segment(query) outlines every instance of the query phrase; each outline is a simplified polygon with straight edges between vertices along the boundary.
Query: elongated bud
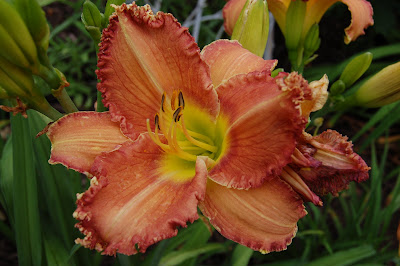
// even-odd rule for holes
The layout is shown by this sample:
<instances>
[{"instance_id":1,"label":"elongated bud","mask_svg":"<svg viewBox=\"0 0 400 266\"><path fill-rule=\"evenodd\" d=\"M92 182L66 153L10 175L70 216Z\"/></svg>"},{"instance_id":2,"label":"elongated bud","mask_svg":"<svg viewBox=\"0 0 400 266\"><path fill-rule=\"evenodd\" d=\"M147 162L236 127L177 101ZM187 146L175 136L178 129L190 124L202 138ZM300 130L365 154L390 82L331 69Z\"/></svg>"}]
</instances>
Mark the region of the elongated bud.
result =
<instances>
[{"instance_id":1,"label":"elongated bud","mask_svg":"<svg viewBox=\"0 0 400 266\"><path fill-rule=\"evenodd\" d=\"M340 81L341 79L345 85L346 88L348 88L362 76L369 67L372 61L373 56L371 52L366 52L356 57L347 64L340 77Z\"/></svg>"},{"instance_id":2,"label":"elongated bud","mask_svg":"<svg viewBox=\"0 0 400 266\"><path fill-rule=\"evenodd\" d=\"M321 41L321 40L319 37L319 26L318 24L314 24L310 29L306 36L304 43L304 58L307 59L313 55L318 49L320 45Z\"/></svg>"},{"instance_id":3,"label":"elongated bud","mask_svg":"<svg viewBox=\"0 0 400 266\"><path fill-rule=\"evenodd\" d=\"M290 2L286 16L285 41L289 56L290 62L297 63L299 58L298 51L302 35L303 29L304 20L306 12L306 3L302 0L295 0Z\"/></svg>"},{"instance_id":4,"label":"elongated bud","mask_svg":"<svg viewBox=\"0 0 400 266\"><path fill-rule=\"evenodd\" d=\"M355 105L363 106L372 108L379 107L392 103L396 101L400 100L400 62L393 64L388 66L373 76L362 85L354 95Z\"/></svg>"},{"instance_id":5,"label":"elongated bud","mask_svg":"<svg viewBox=\"0 0 400 266\"><path fill-rule=\"evenodd\" d=\"M255 54L262 57L264 53L268 38L269 28L269 14L267 2L266 0L247 0L247 1L235 25L232 36L231 40L238 40L242 46L250 51Z\"/></svg>"},{"instance_id":6,"label":"elongated bud","mask_svg":"<svg viewBox=\"0 0 400 266\"><path fill-rule=\"evenodd\" d=\"M96 27L100 29L102 26L102 15L100 11L98 9L96 5L89 0L86 0L83 5L82 18L83 23L87 26L91 26Z\"/></svg>"},{"instance_id":7,"label":"elongated bud","mask_svg":"<svg viewBox=\"0 0 400 266\"><path fill-rule=\"evenodd\" d=\"M30 33L21 17L15 9L9 3L4 0L0 0L0 55L8 59L13 63L19 66L27 68L37 63L37 52L35 44ZM15 59L10 55L18 55ZM5 54L9 53L9 55Z\"/></svg>"},{"instance_id":8,"label":"elongated bud","mask_svg":"<svg viewBox=\"0 0 400 266\"><path fill-rule=\"evenodd\" d=\"M339 79L332 84L330 88L330 92L331 96L334 96L342 94L345 91L346 87L344 82L343 81Z\"/></svg>"},{"instance_id":9,"label":"elongated bud","mask_svg":"<svg viewBox=\"0 0 400 266\"><path fill-rule=\"evenodd\" d=\"M6 91L9 96L16 97L27 98L34 94L34 82L30 71L17 66L9 62L5 59L0 57L0 86Z\"/></svg>"},{"instance_id":10,"label":"elongated bud","mask_svg":"<svg viewBox=\"0 0 400 266\"><path fill-rule=\"evenodd\" d=\"M105 10L102 23L103 28L105 28L108 26L109 20L110 15L114 12L114 8L110 5L114 5L118 6L125 2L125 0L108 0L106 4Z\"/></svg>"},{"instance_id":11,"label":"elongated bud","mask_svg":"<svg viewBox=\"0 0 400 266\"><path fill-rule=\"evenodd\" d=\"M88 0L86 0L83 5L83 9L81 17L81 19L84 24L86 29L91 36L95 43L99 43L100 42L102 26L103 16L101 12L100 12L95 4Z\"/></svg>"},{"instance_id":12,"label":"elongated bud","mask_svg":"<svg viewBox=\"0 0 400 266\"><path fill-rule=\"evenodd\" d=\"M25 23L37 47L40 47L39 51L40 49L44 54L47 50L49 42L49 33L50 33L46 18L44 12L37 1L38 0L13 0L14 5L16 9L21 16Z\"/></svg>"}]
</instances>

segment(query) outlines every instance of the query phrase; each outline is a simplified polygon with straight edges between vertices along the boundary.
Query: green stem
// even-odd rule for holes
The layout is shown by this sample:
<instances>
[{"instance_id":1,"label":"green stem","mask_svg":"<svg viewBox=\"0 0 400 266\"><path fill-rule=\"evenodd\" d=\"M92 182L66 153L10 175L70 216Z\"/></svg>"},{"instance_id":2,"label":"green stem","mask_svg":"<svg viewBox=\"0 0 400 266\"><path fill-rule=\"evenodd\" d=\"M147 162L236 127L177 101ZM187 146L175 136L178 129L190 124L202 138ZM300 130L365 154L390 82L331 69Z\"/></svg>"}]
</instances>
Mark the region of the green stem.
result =
<instances>
[{"instance_id":1,"label":"green stem","mask_svg":"<svg viewBox=\"0 0 400 266\"><path fill-rule=\"evenodd\" d=\"M53 95L59 102L65 111L65 112L70 113L77 112L79 111L75 104L74 104L72 100L69 96L65 88L61 88L57 90L52 90Z\"/></svg>"},{"instance_id":2,"label":"green stem","mask_svg":"<svg viewBox=\"0 0 400 266\"><path fill-rule=\"evenodd\" d=\"M61 72L52 67L48 68L41 65L40 71L39 71L38 75L44 79L46 83L50 86L53 95L59 102L65 111L65 112L70 113L79 111L75 104L73 102L65 89L65 87L69 85L64 76Z\"/></svg>"},{"instance_id":3,"label":"green stem","mask_svg":"<svg viewBox=\"0 0 400 266\"><path fill-rule=\"evenodd\" d=\"M31 107L41 113L45 115L54 121L55 121L62 117L62 114L52 107L47 101L48 100L45 100L40 103L31 103Z\"/></svg>"}]
</instances>

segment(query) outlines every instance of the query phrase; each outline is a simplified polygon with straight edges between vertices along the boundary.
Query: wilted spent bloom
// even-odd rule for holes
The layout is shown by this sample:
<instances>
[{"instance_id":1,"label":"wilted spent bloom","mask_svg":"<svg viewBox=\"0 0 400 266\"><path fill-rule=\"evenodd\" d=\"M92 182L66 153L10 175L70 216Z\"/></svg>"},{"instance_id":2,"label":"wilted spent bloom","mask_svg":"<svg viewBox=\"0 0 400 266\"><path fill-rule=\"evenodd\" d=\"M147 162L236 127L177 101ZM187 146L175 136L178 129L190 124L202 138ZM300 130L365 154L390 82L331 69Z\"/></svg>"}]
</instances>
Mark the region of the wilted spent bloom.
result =
<instances>
[{"instance_id":1,"label":"wilted spent bloom","mask_svg":"<svg viewBox=\"0 0 400 266\"><path fill-rule=\"evenodd\" d=\"M400 100L400 62L393 64L388 66L383 69L366 81L348 100L350 105L354 105L368 107L372 108L379 107L392 103L396 101Z\"/></svg>"}]
</instances>

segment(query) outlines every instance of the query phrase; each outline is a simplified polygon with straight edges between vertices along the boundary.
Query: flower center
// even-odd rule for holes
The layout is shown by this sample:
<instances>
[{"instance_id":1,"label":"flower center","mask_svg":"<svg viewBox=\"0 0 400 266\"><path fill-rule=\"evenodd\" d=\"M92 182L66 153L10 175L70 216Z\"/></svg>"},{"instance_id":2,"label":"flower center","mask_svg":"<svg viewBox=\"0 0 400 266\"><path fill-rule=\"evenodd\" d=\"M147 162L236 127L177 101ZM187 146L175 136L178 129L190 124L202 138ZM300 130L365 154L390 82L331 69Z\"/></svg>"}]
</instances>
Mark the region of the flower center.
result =
<instances>
[{"instance_id":1,"label":"flower center","mask_svg":"<svg viewBox=\"0 0 400 266\"><path fill-rule=\"evenodd\" d=\"M182 91L174 90L170 101L170 105L166 104L166 92L162 95L160 111L155 115L154 122L154 132L151 130L149 118L146 122L149 134L151 138L163 151L177 156L188 161L196 161L197 156L209 156L212 160L217 149L212 139L205 135L188 129L185 123L185 103ZM159 133L162 133L166 139L167 143L163 143L160 139Z\"/></svg>"}]
</instances>

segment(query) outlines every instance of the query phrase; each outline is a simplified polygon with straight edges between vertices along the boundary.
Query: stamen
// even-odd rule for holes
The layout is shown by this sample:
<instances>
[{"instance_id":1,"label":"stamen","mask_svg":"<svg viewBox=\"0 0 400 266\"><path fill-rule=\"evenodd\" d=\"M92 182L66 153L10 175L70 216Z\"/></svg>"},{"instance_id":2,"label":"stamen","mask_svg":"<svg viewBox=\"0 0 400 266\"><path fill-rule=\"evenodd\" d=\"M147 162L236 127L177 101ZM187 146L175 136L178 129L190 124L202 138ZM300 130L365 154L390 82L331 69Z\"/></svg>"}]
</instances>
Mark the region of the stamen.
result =
<instances>
[{"instance_id":1,"label":"stamen","mask_svg":"<svg viewBox=\"0 0 400 266\"><path fill-rule=\"evenodd\" d=\"M217 151L217 147L213 146L203 142L201 142L195 139L191 136L186 128L185 124L184 123L184 119L182 116L181 123L183 132L187 139L195 145L204 149L212 152L216 152Z\"/></svg>"},{"instance_id":2,"label":"stamen","mask_svg":"<svg viewBox=\"0 0 400 266\"><path fill-rule=\"evenodd\" d=\"M171 101L171 106L172 110L175 110L175 104L177 103L175 103L177 96L177 92L175 89L172 94Z\"/></svg>"},{"instance_id":3,"label":"stamen","mask_svg":"<svg viewBox=\"0 0 400 266\"><path fill-rule=\"evenodd\" d=\"M166 97L166 93L164 92L162 96L161 103L161 109L164 113L165 111L165 110L164 106Z\"/></svg>"},{"instance_id":4,"label":"stamen","mask_svg":"<svg viewBox=\"0 0 400 266\"><path fill-rule=\"evenodd\" d=\"M158 112L155 116L155 128L158 128L158 130L161 130L159 124L159 117Z\"/></svg>"},{"instance_id":5,"label":"stamen","mask_svg":"<svg viewBox=\"0 0 400 266\"><path fill-rule=\"evenodd\" d=\"M147 129L150 137L153 141L154 142L159 146L166 152L170 152L170 148L169 145L162 143L159 138L157 134L151 131L149 119L146 119Z\"/></svg>"},{"instance_id":6,"label":"stamen","mask_svg":"<svg viewBox=\"0 0 400 266\"><path fill-rule=\"evenodd\" d=\"M185 108L185 104L182 92L180 90L178 98L178 103L180 107L181 105L183 110Z\"/></svg>"},{"instance_id":7,"label":"stamen","mask_svg":"<svg viewBox=\"0 0 400 266\"><path fill-rule=\"evenodd\" d=\"M184 159L188 160L195 161L197 160L197 156L186 152L181 149L177 141L176 136L176 128L177 128L175 123L174 122L175 126L173 126L173 136L172 143L171 143L175 150L178 156L179 156Z\"/></svg>"},{"instance_id":8,"label":"stamen","mask_svg":"<svg viewBox=\"0 0 400 266\"><path fill-rule=\"evenodd\" d=\"M175 111L173 114L173 118L175 122L179 121L178 117L179 118L180 118L182 109L183 109L182 106L179 106Z\"/></svg>"}]
</instances>

